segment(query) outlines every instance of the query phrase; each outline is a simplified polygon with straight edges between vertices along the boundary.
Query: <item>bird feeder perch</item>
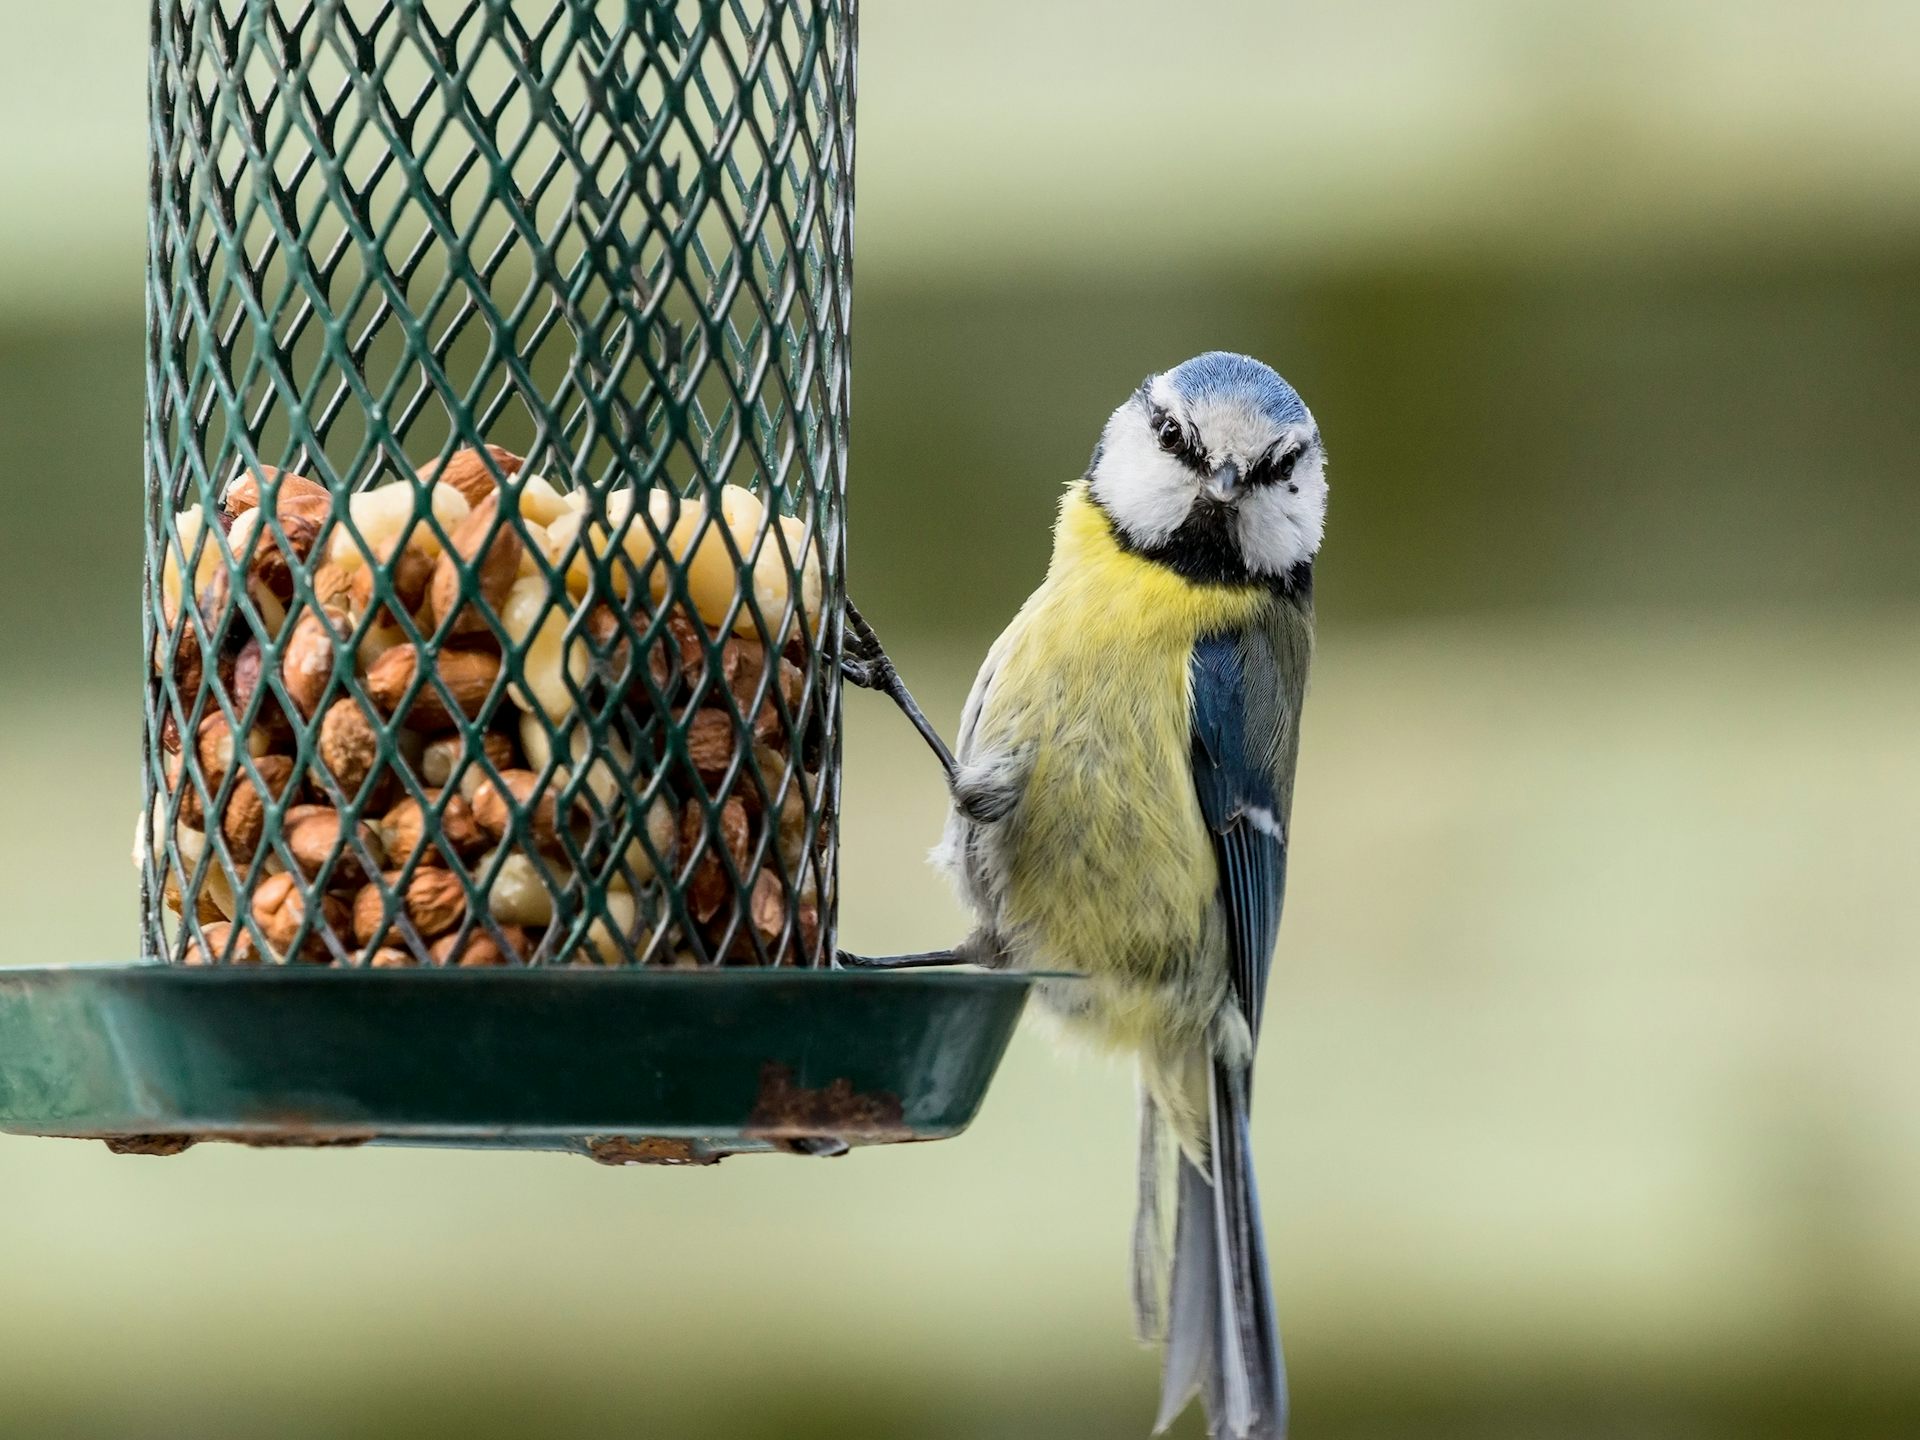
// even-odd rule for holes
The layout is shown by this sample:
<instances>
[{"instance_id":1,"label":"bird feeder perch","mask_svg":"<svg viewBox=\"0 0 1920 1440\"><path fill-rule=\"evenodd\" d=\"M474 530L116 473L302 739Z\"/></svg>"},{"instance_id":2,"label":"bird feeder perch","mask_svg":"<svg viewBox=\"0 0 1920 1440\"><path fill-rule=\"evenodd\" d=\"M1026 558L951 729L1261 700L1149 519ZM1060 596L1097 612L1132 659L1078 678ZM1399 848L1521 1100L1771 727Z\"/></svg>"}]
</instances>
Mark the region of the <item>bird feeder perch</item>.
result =
<instances>
[{"instance_id":1,"label":"bird feeder perch","mask_svg":"<svg viewBox=\"0 0 1920 1440\"><path fill-rule=\"evenodd\" d=\"M141 965L0 970L0 1128L164 1153L204 1138L296 1145L366 1141L568 1148L611 1161L697 1161L752 1148L812 1152L957 1133L977 1109L1027 993L1018 976L853 974L835 968L855 70L855 0L157 0L152 10L144 626L149 665L139 834Z\"/></svg>"}]
</instances>

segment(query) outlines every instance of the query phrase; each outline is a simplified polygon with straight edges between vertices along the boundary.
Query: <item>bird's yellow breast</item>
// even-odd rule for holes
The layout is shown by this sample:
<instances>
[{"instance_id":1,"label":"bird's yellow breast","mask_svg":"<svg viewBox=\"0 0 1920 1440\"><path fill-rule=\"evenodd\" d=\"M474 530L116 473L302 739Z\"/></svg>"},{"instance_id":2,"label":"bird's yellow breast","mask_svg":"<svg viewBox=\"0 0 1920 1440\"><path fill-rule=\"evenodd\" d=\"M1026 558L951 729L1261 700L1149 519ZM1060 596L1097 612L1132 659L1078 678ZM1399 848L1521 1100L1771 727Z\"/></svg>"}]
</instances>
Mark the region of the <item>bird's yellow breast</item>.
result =
<instances>
[{"instance_id":1,"label":"bird's yellow breast","mask_svg":"<svg viewBox=\"0 0 1920 1440\"><path fill-rule=\"evenodd\" d=\"M1250 623L1269 600L1254 588L1199 585L1121 548L1082 483L1063 502L1049 574L1003 636L973 734L974 753L1026 751L1031 765L1020 804L1006 826L1007 902L1003 920L1029 938L1034 965L1083 971L1109 982L1099 1008L1110 1039L1125 1044L1145 1023L1150 988L1178 979L1181 965L1196 960L1217 885L1216 864L1190 778L1189 660L1197 638Z\"/></svg>"}]
</instances>

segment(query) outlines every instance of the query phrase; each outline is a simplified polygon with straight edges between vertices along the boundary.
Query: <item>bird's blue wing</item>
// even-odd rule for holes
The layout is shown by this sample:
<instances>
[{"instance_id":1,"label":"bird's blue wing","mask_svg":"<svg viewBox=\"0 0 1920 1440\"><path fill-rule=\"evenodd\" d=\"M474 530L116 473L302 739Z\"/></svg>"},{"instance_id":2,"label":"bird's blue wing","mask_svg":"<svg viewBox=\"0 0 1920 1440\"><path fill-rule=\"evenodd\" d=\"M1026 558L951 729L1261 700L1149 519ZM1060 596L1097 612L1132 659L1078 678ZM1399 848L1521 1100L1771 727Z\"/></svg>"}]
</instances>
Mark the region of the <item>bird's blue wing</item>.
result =
<instances>
[{"instance_id":1,"label":"bird's blue wing","mask_svg":"<svg viewBox=\"0 0 1920 1440\"><path fill-rule=\"evenodd\" d=\"M1199 805L1211 835L1219 869L1221 898L1228 925L1233 996L1257 1040L1282 907L1286 871L1285 808L1274 768L1278 760L1274 738L1286 728L1282 687L1275 683L1270 651L1258 657L1250 650L1263 639L1256 633L1205 637L1195 646L1190 665L1192 688L1192 766Z\"/></svg>"}]
</instances>

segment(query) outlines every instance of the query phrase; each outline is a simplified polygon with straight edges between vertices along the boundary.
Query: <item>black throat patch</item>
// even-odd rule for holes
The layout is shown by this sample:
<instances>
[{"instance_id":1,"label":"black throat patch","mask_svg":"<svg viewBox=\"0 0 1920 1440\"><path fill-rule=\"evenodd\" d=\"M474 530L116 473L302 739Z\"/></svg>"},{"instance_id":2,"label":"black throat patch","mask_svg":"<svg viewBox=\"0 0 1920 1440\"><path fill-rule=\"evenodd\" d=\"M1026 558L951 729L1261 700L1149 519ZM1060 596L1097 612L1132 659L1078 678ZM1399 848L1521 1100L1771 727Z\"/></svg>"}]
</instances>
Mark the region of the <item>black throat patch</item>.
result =
<instances>
[{"instance_id":1,"label":"black throat patch","mask_svg":"<svg viewBox=\"0 0 1920 1440\"><path fill-rule=\"evenodd\" d=\"M1160 564L1193 583L1231 587L1260 589L1303 604L1311 601L1313 577L1312 560L1303 560L1281 575L1256 575L1248 570L1232 529L1232 509L1204 499L1197 500L1180 526L1164 540L1149 546L1134 541L1103 507L1101 511L1117 544L1126 552Z\"/></svg>"}]
</instances>

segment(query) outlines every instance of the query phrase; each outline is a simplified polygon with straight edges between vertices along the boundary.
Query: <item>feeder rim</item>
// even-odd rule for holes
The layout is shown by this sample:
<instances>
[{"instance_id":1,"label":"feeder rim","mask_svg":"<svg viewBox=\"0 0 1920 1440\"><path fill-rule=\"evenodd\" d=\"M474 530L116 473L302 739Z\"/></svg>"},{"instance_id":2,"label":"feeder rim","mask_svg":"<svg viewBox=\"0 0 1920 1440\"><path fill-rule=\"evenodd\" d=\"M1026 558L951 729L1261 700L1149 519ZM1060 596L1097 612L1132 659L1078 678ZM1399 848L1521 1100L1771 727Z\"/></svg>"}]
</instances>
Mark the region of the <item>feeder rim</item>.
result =
<instances>
[{"instance_id":1,"label":"feeder rim","mask_svg":"<svg viewBox=\"0 0 1920 1440\"><path fill-rule=\"evenodd\" d=\"M522 977L539 977L543 983L668 983L713 984L731 981L749 984L798 981L805 983L865 981L884 983L963 983L971 987L983 984L1021 987L1044 981L1087 979L1079 972L990 970L965 965L919 969L912 972L829 967L719 967L681 968L626 966L511 966L482 969L451 967L372 968L293 965L232 966L180 966L156 960L0 966L0 986L10 979L90 974L99 975L151 974L171 977L166 983L195 984L302 983L522 983Z\"/></svg>"}]
</instances>

